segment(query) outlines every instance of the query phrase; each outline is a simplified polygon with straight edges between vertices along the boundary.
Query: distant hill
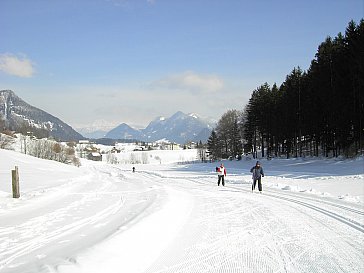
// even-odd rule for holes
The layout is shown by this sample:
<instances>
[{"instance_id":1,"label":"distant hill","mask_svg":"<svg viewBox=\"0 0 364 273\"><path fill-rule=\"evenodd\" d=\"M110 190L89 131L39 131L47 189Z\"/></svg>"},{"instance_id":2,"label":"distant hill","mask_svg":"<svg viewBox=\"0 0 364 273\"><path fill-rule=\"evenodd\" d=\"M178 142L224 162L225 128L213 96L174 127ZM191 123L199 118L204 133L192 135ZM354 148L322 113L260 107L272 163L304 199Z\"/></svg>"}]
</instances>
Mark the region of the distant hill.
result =
<instances>
[{"instance_id":1,"label":"distant hill","mask_svg":"<svg viewBox=\"0 0 364 273\"><path fill-rule=\"evenodd\" d=\"M123 123L111 130L105 135L105 138L118 139L137 139L141 140L142 138L142 134L139 130L135 129L124 123Z\"/></svg>"},{"instance_id":2,"label":"distant hill","mask_svg":"<svg viewBox=\"0 0 364 273\"><path fill-rule=\"evenodd\" d=\"M89 131L83 130L81 127L80 129L76 129L80 134L86 138L91 139L95 139L104 138L105 136L108 132L103 130Z\"/></svg>"},{"instance_id":3,"label":"distant hill","mask_svg":"<svg viewBox=\"0 0 364 273\"><path fill-rule=\"evenodd\" d=\"M20 98L11 90L2 90L0 93L0 120L3 120L5 124L5 128L16 131L20 131L25 129L43 135L48 135L62 141L67 141L83 139L84 137L73 129L73 128L56 117L27 103Z\"/></svg>"},{"instance_id":4,"label":"distant hill","mask_svg":"<svg viewBox=\"0 0 364 273\"><path fill-rule=\"evenodd\" d=\"M89 139L96 139L105 138L106 134L112 129L115 128L115 124L103 119L100 119L96 120L87 126L75 128L74 129L83 136Z\"/></svg>"},{"instance_id":5,"label":"distant hill","mask_svg":"<svg viewBox=\"0 0 364 273\"><path fill-rule=\"evenodd\" d=\"M180 111L178 111L169 118L159 117L150 122L148 126L144 129L137 130L124 123L118 126L107 133L105 137L115 139L138 139L142 141L151 142L163 139L182 144L186 143L188 141L199 141L206 142L215 124L211 121L207 121L194 114L186 114Z\"/></svg>"}]
</instances>

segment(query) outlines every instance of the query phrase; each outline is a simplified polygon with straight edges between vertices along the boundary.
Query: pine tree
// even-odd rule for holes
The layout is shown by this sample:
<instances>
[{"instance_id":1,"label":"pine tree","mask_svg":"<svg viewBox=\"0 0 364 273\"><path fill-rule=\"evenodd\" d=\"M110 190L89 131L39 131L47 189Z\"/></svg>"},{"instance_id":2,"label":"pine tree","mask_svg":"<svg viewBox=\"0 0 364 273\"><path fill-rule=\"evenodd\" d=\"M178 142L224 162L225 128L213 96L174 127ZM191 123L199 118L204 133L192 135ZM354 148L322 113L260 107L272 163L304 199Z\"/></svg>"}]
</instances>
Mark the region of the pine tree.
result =
<instances>
[{"instance_id":1,"label":"pine tree","mask_svg":"<svg viewBox=\"0 0 364 273\"><path fill-rule=\"evenodd\" d=\"M219 159L221 156L221 152L218 145L218 139L215 130L212 130L211 134L207 142L207 149L210 159L215 160Z\"/></svg>"}]
</instances>

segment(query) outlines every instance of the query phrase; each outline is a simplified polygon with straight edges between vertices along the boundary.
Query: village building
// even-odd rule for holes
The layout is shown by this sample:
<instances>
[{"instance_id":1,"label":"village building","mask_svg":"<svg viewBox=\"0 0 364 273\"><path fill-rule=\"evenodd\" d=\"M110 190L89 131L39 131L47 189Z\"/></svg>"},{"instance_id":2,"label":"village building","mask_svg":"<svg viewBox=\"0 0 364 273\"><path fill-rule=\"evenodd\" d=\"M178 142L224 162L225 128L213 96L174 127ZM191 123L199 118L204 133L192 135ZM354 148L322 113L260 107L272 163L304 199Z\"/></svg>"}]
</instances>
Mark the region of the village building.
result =
<instances>
[{"instance_id":1,"label":"village building","mask_svg":"<svg viewBox=\"0 0 364 273\"><path fill-rule=\"evenodd\" d=\"M88 154L87 157L88 160L98 161L102 161L102 154L99 152L92 152Z\"/></svg>"}]
</instances>

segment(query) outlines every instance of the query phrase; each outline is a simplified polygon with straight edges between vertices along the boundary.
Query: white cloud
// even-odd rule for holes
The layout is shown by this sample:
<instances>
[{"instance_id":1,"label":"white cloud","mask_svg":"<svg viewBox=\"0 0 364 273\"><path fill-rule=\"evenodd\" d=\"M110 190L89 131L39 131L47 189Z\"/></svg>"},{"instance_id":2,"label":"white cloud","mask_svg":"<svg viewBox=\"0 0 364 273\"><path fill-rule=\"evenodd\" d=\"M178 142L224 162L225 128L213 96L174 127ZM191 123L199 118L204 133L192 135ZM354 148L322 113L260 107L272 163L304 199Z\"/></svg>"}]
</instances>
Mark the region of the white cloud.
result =
<instances>
[{"instance_id":1,"label":"white cloud","mask_svg":"<svg viewBox=\"0 0 364 273\"><path fill-rule=\"evenodd\" d=\"M28 78L33 76L35 72L35 70L31 61L31 60L23 56L18 57L12 54L0 54L0 71L2 71L5 73L16 76Z\"/></svg>"},{"instance_id":2,"label":"white cloud","mask_svg":"<svg viewBox=\"0 0 364 273\"><path fill-rule=\"evenodd\" d=\"M205 93L215 92L221 90L224 86L224 81L219 77L215 75L204 75L195 73L191 71L187 71L187 72L180 74L171 75L153 83L152 86L159 88L164 88L176 90L187 90L195 92L207 92Z\"/></svg>"}]
</instances>

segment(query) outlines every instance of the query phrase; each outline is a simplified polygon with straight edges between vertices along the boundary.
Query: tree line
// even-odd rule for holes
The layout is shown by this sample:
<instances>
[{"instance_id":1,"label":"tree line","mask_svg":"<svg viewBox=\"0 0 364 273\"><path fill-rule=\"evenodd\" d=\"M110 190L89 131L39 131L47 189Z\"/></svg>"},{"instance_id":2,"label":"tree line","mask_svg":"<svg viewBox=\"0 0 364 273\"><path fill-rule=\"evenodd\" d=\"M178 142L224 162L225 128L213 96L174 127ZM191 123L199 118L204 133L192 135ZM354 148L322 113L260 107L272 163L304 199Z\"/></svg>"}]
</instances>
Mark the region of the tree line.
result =
<instances>
[{"instance_id":1,"label":"tree line","mask_svg":"<svg viewBox=\"0 0 364 273\"><path fill-rule=\"evenodd\" d=\"M261 157L276 157L284 155L286 157L319 156L354 156L363 153L364 129L364 22L363 18L358 25L352 20L348 25L344 34L340 33L334 38L328 37L319 46L316 54L307 71L303 71L300 67L295 68L287 75L285 80L281 85L264 83L253 91L248 103L242 111L234 110L227 111L220 119L216 127L212 132L207 144L210 155L214 158L225 158L251 152L255 158L261 150Z\"/></svg>"}]
</instances>

